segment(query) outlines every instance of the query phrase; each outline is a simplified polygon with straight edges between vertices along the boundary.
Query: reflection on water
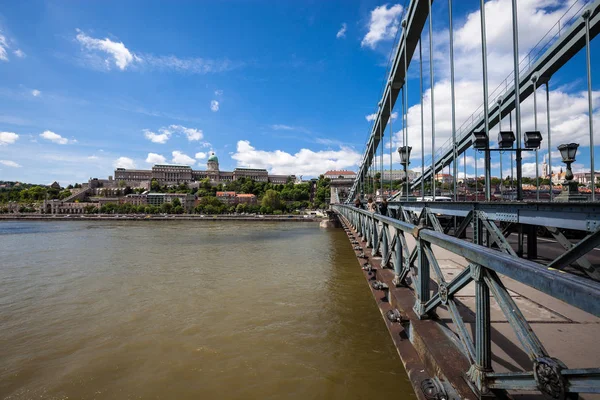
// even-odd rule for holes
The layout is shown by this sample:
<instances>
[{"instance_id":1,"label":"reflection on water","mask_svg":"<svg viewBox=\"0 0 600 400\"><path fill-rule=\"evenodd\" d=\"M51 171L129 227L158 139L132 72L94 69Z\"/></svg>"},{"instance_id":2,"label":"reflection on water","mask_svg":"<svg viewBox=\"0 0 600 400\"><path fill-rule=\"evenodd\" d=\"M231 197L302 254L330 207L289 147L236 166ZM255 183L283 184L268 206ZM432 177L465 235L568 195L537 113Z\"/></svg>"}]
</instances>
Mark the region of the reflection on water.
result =
<instances>
[{"instance_id":1,"label":"reflection on water","mask_svg":"<svg viewBox=\"0 0 600 400\"><path fill-rule=\"evenodd\" d=\"M48 398L114 399L129 398L194 399L270 399L291 398L364 399L384 395L414 397L388 333L358 267L344 230L323 230L310 223L167 222L74 222L0 222L0 283L0 399Z\"/></svg>"}]
</instances>

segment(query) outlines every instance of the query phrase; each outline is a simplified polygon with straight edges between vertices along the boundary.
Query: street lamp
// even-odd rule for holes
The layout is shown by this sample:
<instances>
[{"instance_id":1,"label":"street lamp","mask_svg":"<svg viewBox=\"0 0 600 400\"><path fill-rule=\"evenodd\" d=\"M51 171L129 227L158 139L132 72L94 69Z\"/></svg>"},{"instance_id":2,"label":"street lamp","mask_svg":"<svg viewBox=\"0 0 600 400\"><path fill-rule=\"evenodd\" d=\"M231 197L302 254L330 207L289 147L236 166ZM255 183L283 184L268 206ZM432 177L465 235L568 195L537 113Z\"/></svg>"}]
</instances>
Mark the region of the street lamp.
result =
<instances>
[{"instance_id":1,"label":"street lamp","mask_svg":"<svg viewBox=\"0 0 600 400\"><path fill-rule=\"evenodd\" d=\"M513 132L511 131L501 131L498 135L498 145L500 149L512 148L513 144L515 140L515 136Z\"/></svg>"},{"instance_id":2,"label":"street lamp","mask_svg":"<svg viewBox=\"0 0 600 400\"><path fill-rule=\"evenodd\" d=\"M579 194L577 182L572 181L574 177L571 167L571 165L575 160L575 158L579 144L575 143L571 143L567 144L562 144L557 147L561 154L562 160L566 165L565 181L563 183L563 188L561 193L557 196L555 201L559 202L578 201L585 200L585 196Z\"/></svg>"},{"instance_id":3,"label":"street lamp","mask_svg":"<svg viewBox=\"0 0 600 400\"><path fill-rule=\"evenodd\" d=\"M402 146L398 148L398 152L400 156L400 163L405 169L408 167L406 166L410 164L409 158L410 160L410 155L412 148L411 146Z\"/></svg>"},{"instance_id":4,"label":"street lamp","mask_svg":"<svg viewBox=\"0 0 600 400\"><path fill-rule=\"evenodd\" d=\"M473 132L473 138L472 140L473 144L473 148L479 150L483 150L487 148L488 144L488 137L485 131L477 131Z\"/></svg>"},{"instance_id":5,"label":"street lamp","mask_svg":"<svg viewBox=\"0 0 600 400\"><path fill-rule=\"evenodd\" d=\"M403 167L405 172L406 190L406 197L408 201L409 184L408 173L408 166L410 163L410 155L412 148L411 146L402 146L397 149L397 150L400 156L400 163Z\"/></svg>"},{"instance_id":6,"label":"street lamp","mask_svg":"<svg viewBox=\"0 0 600 400\"><path fill-rule=\"evenodd\" d=\"M530 149L539 149L542 140L542 136L540 132L538 131L531 131L529 132L525 132L525 148Z\"/></svg>"}]
</instances>

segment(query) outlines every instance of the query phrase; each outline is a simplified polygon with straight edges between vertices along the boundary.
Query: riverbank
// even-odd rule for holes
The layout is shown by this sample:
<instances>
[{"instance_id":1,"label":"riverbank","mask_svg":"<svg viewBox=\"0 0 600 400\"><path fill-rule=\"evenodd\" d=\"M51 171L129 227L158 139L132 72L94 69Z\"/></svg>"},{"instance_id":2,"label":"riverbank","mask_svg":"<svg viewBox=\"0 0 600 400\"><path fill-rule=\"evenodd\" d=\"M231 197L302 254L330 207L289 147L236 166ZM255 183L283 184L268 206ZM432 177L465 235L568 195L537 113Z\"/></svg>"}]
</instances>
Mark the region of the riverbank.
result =
<instances>
[{"instance_id":1,"label":"riverbank","mask_svg":"<svg viewBox=\"0 0 600 400\"><path fill-rule=\"evenodd\" d=\"M113 221L117 220L134 221L166 221L183 220L188 221L192 220L196 221L270 221L293 222L319 222L327 218L309 215L244 215L228 214L218 215L188 214L144 215L130 214L126 215L112 214L93 214L71 215L43 214L5 214L0 216L0 221L31 220L58 221L85 220L92 220Z\"/></svg>"}]
</instances>

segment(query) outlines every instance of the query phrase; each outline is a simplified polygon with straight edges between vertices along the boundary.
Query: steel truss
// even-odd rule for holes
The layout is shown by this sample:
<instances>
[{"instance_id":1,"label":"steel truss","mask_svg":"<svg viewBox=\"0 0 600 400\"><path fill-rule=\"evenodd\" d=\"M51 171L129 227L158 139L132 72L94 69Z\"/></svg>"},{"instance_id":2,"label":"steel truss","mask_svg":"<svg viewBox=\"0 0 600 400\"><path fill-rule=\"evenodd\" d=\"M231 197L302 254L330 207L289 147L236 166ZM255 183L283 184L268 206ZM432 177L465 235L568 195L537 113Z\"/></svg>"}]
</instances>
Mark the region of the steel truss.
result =
<instances>
[{"instance_id":1,"label":"steel truss","mask_svg":"<svg viewBox=\"0 0 600 400\"><path fill-rule=\"evenodd\" d=\"M480 396L493 392L510 390L529 391L539 391L550 398L561 400L578 393L600 393L600 368L570 369L547 352L501 281L500 274L522 283L596 316L600 316L600 283L570 274L565 274L537 263L519 258L509 251L497 251L479 244L485 229L475 234L476 243L471 243L445 234L433 208L427 207L407 211L408 207L395 204L394 214L400 219L373 213L345 205L334 205L333 209L342 216L345 222L354 228L375 254L380 251L382 258L382 267L394 268L394 286L412 285L415 294L414 311L420 320L433 315L437 307L446 306L450 313L464 354L468 359L470 367L466 374L473 391ZM491 324L490 301L492 294L532 363L531 371L522 372L495 373L492 368ZM474 341L470 336L454 298L457 293L473 280L476 287L476 316ZM446 281L432 249L434 245L463 257L470 263L460 274L450 281ZM493 220L479 218L484 214L474 206L463 215L479 226L488 226ZM491 228L492 241L501 241L502 231ZM417 245L411 250L407 244L406 235L412 236ZM377 287L388 288L385 283L376 281ZM437 284L432 286L431 271ZM589 237L598 236L597 231Z\"/></svg>"},{"instance_id":2,"label":"steel truss","mask_svg":"<svg viewBox=\"0 0 600 400\"><path fill-rule=\"evenodd\" d=\"M589 252L600 244L600 205L596 203L571 203L567 206L559 203L541 203L490 202L486 203L470 202L389 202L389 208L391 216L400 216L403 220L418 223L417 217L424 213L428 216L427 225L439 232L446 233L452 231L455 237L463 238L468 227L473 229L473 242L497 248L506 253L515 256L523 251L516 252L505 238L511 232L508 225L517 226L520 237L524 228L527 233L528 247L528 258L535 258L537 254L537 240L536 227L542 227L550 233L558 243L565 249L565 253L549 263L547 266L561 270L570 265L579 270L590 278L600 281L600 270L592 265L585 256ZM571 230L587 232L587 236L575 244L566 238L562 230ZM445 227L440 221L441 217L447 220Z\"/></svg>"},{"instance_id":3,"label":"steel truss","mask_svg":"<svg viewBox=\"0 0 600 400\"><path fill-rule=\"evenodd\" d=\"M574 24L542 55L538 59L528 71L520 77L519 86L519 99L521 103L534 92L531 82L533 75L537 76L537 85L540 86L549 81L551 76L555 73L586 45L586 22L581 18L578 22ZM501 112L503 118L515 109L515 90L514 86L498 96L504 100L496 107L491 107L488 116L490 129L496 126L500 121L499 116ZM472 132L484 130L486 115L482 115L479 119L475 120L465 134L456 139L456 158L472 146ZM589 19L590 37L594 38L600 31L600 1L596 0L588 7L592 14ZM442 154L436 155L435 173L439 172L453 161L453 147L447 147ZM418 177L410 183L412 190L420 186L421 178L426 180L432 176L432 169L430 165L425 171L424 175Z\"/></svg>"}]
</instances>

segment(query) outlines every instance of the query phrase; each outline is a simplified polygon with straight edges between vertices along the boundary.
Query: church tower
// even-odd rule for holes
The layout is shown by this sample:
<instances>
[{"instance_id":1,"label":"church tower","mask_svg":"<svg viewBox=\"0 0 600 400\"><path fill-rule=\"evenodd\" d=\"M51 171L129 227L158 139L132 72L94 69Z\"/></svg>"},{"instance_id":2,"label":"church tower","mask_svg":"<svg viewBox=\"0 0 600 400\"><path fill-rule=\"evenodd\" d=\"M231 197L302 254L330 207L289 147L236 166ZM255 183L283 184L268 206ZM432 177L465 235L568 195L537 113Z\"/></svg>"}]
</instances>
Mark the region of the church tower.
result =
<instances>
[{"instance_id":1,"label":"church tower","mask_svg":"<svg viewBox=\"0 0 600 400\"><path fill-rule=\"evenodd\" d=\"M207 171L219 171L219 164L218 157L214 154L216 153L212 152L210 157L208 158L207 163Z\"/></svg>"}]
</instances>

